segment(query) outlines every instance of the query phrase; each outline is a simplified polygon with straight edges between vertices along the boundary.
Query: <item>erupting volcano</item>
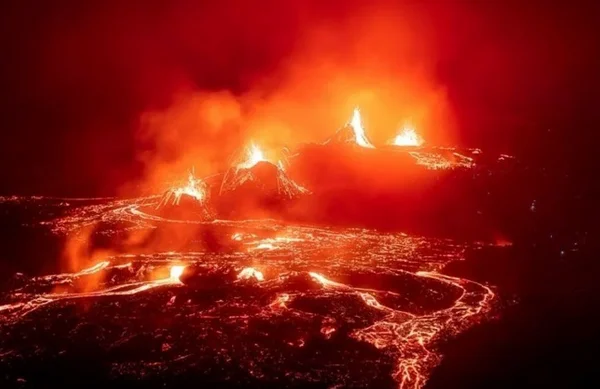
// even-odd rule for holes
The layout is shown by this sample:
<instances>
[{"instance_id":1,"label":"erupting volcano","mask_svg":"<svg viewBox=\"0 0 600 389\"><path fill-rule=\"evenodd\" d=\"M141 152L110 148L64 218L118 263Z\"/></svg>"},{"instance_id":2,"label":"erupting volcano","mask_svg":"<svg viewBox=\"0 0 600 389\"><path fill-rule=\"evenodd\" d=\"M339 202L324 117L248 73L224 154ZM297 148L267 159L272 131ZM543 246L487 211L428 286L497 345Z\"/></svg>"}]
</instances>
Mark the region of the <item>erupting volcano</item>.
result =
<instances>
[{"instance_id":1,"label":"erupting volcano","mask_svg":"<svg viewBox=\"0 0 600 389\"><path fill-rule=\"evenodd\" d=\"M375 148L375 147L368 138L364 127L362 123L362 120L359 108L358 107L353 110L352 119L343 127L338 130L331 139L325 142L328 143L350 143L366 148Z\"/></svg>"},{"instance_id":2,"label":"erupting volcano","mask_svg":"<svg viewBox=\"0 0 600 389\"><path fill-rule=\"evenodd\" d=\"M260 198L274 200L290 200L308 192L306 189L296 183L286 175L281 161L275 163L265 158L263 151L252 142L245 153L245 159L232 165L230 169L226 172L220 186L219 195L224 196L230 193L239 198L250 198L255 199Z\"/></svg>"},{"instance_id":3,"label":"erupting volcano","mask_svg":"<svg viewBox=\"0 0 600 389\"><path fill-rule=\"evenodd\" d=\"M262 150L252 142L251 142L249 147L248 147L246 155L246 159L236 165L236 170L243 169L249 169L253 167L258 163L262 161L267 161L264 155Z\"/></svg>"},{"instance_id":4,"label":"erupting volcano","mask_svg":"<svg viewBox=\"0 0 600 389\"><path fill-rule=\"evenodd\" d=\"M482 243L460 244L449 240L397 232L398 223L407 221L414 204L404 200L390 204L380 186L378 202L369 198L369 178L378 169L373 161L354 158L380 158L395 165L414 157L418 166L436 152L473 162L471 158L450 149L376 149L366 136L358 108L350 122L318 150L339 154L323 159L324 165L299 169L300 160L316 160L306 149L298 149L286 163L252 141L232 163L227 171L204 180L189 172L186 182L176 183L161 195L125 200L69 200L4 198L0 204L25 203L43 217L40 224L64 240L86 248L82 252L102 261L75 272L36 277L16 276L0 297L0 354L8 381L24 376L32 381L35 363L48 358L76 358L81 347L95 350L92 364L111 367L95 379L107 385L141 377L153 382L176 383L191 376L198 382L224 382L258 387L280 381L283 387L320 382L329 387L382 387L421 388L441 358L437 344L487 317L497 296L491 288L473 280L442 274L447 264L464 259L465 252L482 248ZM409 127L395 139L394 146L420 146L423 140ZM362 220L386 219L386 232L359 227ZM324 174L322 181L312 181L311 192L296 182L296 178L316 177ZM354 180L346 170L357 165L365 171L363 180ZM391 192L397 197L406 186L401 179L402 187ZM43 340L48 330L55 341ZM329 147L341 143L359 147ZM63 345L57 357L54 343Z\"/></svg>"},{"instance_id":5,"label":"erupting volcano","mask_svg":"<svg viewBox=\"0 0 600 389\"><path fill-rule=\"evenodd\" d=\"M188 197L200 203L205 202L207 195L207 188L203 180L195 178L193 171L189 172L187 184L180 186L173 186L166 191L157 207L159 208L170 205L176 206L180 204L182 197Z\"/></svg>"},{"instance_id":6,"label":"erupting volcano","mask_svg":"<svg viewBox=\"0 0 600 389\"><path fill-rule=\"evenodd\" d=\"M195 177L193 171L189 171L187 183L181 183L173 185L164 193L154 209L161 214L172 218L183 219L189 218L195 216L200 219L205 220L213 217L209 202L209 186L201 179Z\"/></svg>"},{"instance_id":7,"label":"erupting volcano","mask_svg":"<svg viewBox=\"0 0 600 389\"><path fill-rule=\"evenodd\" d=\"M600 270L595 167L597 141L587 140L599 126L598 2L458 1L48 1L11 1L1 10L0 126L0 389L203 389L590 389L598 379Z\"/></svg>"}]
</instances>

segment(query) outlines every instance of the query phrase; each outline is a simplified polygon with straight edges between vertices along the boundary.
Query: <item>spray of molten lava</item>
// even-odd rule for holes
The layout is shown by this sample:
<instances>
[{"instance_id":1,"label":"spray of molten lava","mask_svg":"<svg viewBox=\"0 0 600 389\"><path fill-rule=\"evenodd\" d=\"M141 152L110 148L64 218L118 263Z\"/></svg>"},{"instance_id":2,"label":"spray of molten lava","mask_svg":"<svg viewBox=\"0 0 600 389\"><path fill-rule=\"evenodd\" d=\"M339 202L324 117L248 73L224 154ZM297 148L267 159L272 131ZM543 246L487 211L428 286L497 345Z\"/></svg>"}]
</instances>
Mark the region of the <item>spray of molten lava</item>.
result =
<instances>
[{"instance_id":1,"label":"spray of molten lava","mask_svg":"<svg viewBox=\"0 0 600 389\"><path fill-rule=\"evenodd\" d=\"M185 266L179 265L175 265L177 266L172 266L170 270L170 276L169 280L173 282L180 282L180 277L183 273Z\"/></svg>"},{"instance_id":2,"label":"spray of molten lava","mask_svg":"<svg viewBox=\"0 0 600 389\"><path fill-rule=\"evenodd\" d=\"M186 195L200 202L204 202L206 195L206 190L204 182L200 179L195 178L193 171L190 171L186 185L171 188L165 193L158 206L159 207L170 204L171 205L179 205L180 202L183 195Z\"/></svg>"},{"instance_id":3,"label":"spray of molten lava","mask_svg":"<svg viewBox=\"0 0 600 389\"><path fill-rule=\"evenodd\" d=\"M374 145L370 142L366 136L365 130L362 124L362 121L359 109L355 107L352 118L349 124L352 128L355 136L355 140L358 145L362 147L370 148L374 148Z\"/></svg>"},{"instance_id":4,"label":"spray of molten lava","mask_svg":"<svg viewBox=\"0 0 600 389\"><path fill-rule=\"evenodd\" d=\"M392 144L396 146L421 146L424 142L423 138L418 135L413 127L409 126L404 126L402 132L397 135L393 140Z\"/></svg>"},{"instance_id":5,"label":"spray of molten lava","mask_svg":"<svg viewBox=\"0 0 600 389\"><path fill-rule=\"evenodd\" d=\"M237 169L247 169L251 168L259 162L267 160L264 155L263 151L257 146L252 142L248 148L247 147L247 152L246 159L242 162L237 165Z\"/></svg>"}]
</instances>

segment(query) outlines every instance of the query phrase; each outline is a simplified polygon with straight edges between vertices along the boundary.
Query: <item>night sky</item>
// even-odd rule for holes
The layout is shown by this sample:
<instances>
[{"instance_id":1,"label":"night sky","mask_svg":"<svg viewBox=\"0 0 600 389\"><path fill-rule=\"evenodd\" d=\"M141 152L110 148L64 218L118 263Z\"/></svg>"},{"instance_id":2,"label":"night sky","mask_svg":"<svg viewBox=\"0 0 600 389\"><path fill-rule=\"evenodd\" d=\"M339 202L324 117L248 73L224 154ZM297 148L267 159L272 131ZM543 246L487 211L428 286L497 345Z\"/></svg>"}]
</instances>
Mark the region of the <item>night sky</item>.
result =
<instances>
[{"instance_id":1,"label":"night sky","mask_svg":"<svg viewBox=\"0 0 600 389\"><path fill-rule=\"evenodd\" d=\"M394 123L411 116L428 140L513 154L524 160L551 161L576 174L592 159L595 146L586 141L598 130L599 115L598 8L593 2L441 1L434 2L348 1L19 1L0 6L0 129L0 194L109 195L122 193L173 168L178 174L192 161L203 174L223 166L231 152L255 136L278 144L321 140L349 118L351 105L360 104L372 125L374 139L381 141L394 134Z\"/></svg>"}]
</instances>

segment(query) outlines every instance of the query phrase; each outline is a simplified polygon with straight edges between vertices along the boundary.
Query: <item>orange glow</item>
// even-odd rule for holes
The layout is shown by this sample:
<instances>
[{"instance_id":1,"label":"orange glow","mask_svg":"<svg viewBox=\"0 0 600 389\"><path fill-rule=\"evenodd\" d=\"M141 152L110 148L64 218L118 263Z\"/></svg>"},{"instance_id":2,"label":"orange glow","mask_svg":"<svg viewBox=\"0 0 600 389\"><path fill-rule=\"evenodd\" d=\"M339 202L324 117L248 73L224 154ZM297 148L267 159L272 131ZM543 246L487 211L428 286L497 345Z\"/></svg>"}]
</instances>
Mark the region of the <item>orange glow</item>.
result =
<instances>
[{"instance_id":1,"label":"orange glow","mask_svg":"<svg viewBox=\"0 0 600 389\"><path fill-rule=\"evenodd\" d=\"M392 143L396 146L421 146L424 142L423 138L420 137L412 126L404 126L402 132L397 135L394 139Z\"/></svg>"},{"instance_id":2,"label":"orange glow","mask_svg":"<svg viewBox=\"0 0 600 389\"><path fill-rule=\"evenodd\" d=\"M350 133L353 142L367 148L394 139L399 119L409 117L429 144L452 144L454 139L454 114L445 85L438 80L436 64L438 49L428 30L428 24L411 16L409 12L378 7L367 7L360 10L360 17L342 21L335 27L315 21L315 26L300 34L293 50L273 67L272 73L250 80L243 94L183 87L176 90L169 106L142 112L136 137L140 151L138 157L145 168L142 182L132 182L121 190L127 195L137 194L143 189L160 185L175 171L194 165L200 177L232 167L230 157L240 146L240 142L254 139L261 148L267 145L293 145L322 141L340 125L352 120L354 106L360 106L357 118L364 112L361 125L356 127L358 135ZM149 153L143 146L149 143L158 145ZM264 149L265 157L270 158L269 149ZM361 130L367 133L367 141L361 135Z\"/></svg>"},{"instance_id":3,"label":"orange glow","mask_svg":"<svg viewBox=\"0 0 600 389\"><path fill-rule=\"evenodd\" d=\"M325 287L346 287L346 285L327 279L326 277L318 273L314 272L309 272L308 274L316 281L323 285Z\"/></svg>"},{"instance_id":4,"label":"orange glow","mask_svg":"<svg viewBox=\"0 0 600 389\"><path fill-rule=\"evenodd\" d=\"M238 164L237 167L239 169L248 169L253 167L259 162L263 161L267 161L262 150L252 142L247 149L247 153L246 160Z\"/></svg>"},{"instance_id":5,"label":"orange glow","mask_svg":"<svg viewBox=\"0 0 600 389\"><path fill-rule=\"evenodd\" d=\"M370 142L366 136L365 130L363 126L361 116L358 107L354 109L352 118L349 124L352 128L354 132L356 142L359 146L369 148L374 148L373 144Z\"/></svg>"},{"instance_id":6,"label":"orange glow","mask_svg":"<svg viewBox=\"0 0 600 389\"><path fill-rule=\"evenodd\" d=\"M253 277L258 281L263 281L264 277L263 273L251 267L248 267L241 270L237 277L239 279L249 279Z\"/></svg>"},{"instance_id":7,"label":"orange glow","mask_svg":"<svg viewBox=\"0 0 600 389\"><path fill-rule=\"evenodd\" d=\"M324 336L327 339L331 337L332 335L336 330L334 327L328 326L323 326L320 331Z\"/></svg>"},{"instance_id":8,"label":"orange glow","mask_svg":"<svg viewBox=\"0 0 600 389\"><path fill-rule=\"evenodd\" d=\"M185 266L179 265L175 265L177 266L172 266L170 270L170 280L174 282L180 282L180 277L183 273Z\"/></svg>"},{"instance_id":9,"label":"orange glow","mask_svg":"<svg viewBox=\"0 0 600 389\"><path fill-rule=\"evenodd\" d=\"M173 187L168 190L159 204L158 207L169 204L174 205L179 205L180 202L183 195L189 196L193 198L199 202L203 202L206 196L206 192L204 186L204 182L200 179L195 178L193 171L190 171L187 183L183 186L177 187Z\"/></svg>"},{"instance_id":10,"label":"orange glow","mask_svg":"<svg viewBox=\"0 0 600 389\"><path fill-rule=\"evenodd\" d=\"M261 243L257 245L255 249L258 250L271 250L275 249L275 246L273 244L269 243Z\"/></svg>"},{"instance_id":11,"label":"orange glow","mask_svg":"<svg viewBox=\"0 0 600 389\"><path fill-rule=\"evenodd\" d=\"M286 293L281 293L283 294L278 295L274 301L269 305L271 308L276 310L279 309L286 309L288 308L286 304L286 303L290 301L290 295Z\"/></svg>"},{"instance_id":12,"label":"orange glow","mask_svg":"<svg viewBox=\"0 0 600 389\"><path fill-rule=\"evenodd\" d=\"M87 275L96 273L101 270L109 266L111 262L107 261L102 261L91 267L83 270L77 273L74 274L78 276L83 275Z\"/></svg>"}]
</instances>

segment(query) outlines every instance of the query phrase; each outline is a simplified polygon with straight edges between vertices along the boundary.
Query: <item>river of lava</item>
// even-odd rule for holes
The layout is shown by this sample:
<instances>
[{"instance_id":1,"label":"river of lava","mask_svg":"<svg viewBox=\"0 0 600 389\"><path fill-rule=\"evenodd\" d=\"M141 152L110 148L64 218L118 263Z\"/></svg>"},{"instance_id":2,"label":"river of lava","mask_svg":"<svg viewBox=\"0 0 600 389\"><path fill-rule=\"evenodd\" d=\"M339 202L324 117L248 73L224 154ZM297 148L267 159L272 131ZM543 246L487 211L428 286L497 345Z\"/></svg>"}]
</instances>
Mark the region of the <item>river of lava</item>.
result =
<instances>
[{"instance_id":1,"label":"river of lava","mask_svg":"<svg viewBox=\"0 0 600 389\"><path fill-rule=\"evenodd\" d=\"M446 263L463 259L468 246L448 240L356 229L333 229L289 225L270 220L207 222L163 219L143 212L161 199L153 196L145 199L115 200L4 199L0 204L34 204L48 214L62 213L61 218L43 220L41 224L58 235L72 235L98 222L104 226L98 233L110 236L133 230L158 230L169 224L185 228L200 227L219 237L222 248L218 250L191 246L140 253L116 253L81 271L28 278L21 275L0 298L0 364L7 381L28 374L29 362L71 353L77 347L91 347L110 368L110 379L153 378L160 379L204 369L221 372L218 379L233 382L322 382L331 387L367 387L392 385L402 388L421 388L442 356L434 345L482 320L491 310L495 296L490 288L479 283L442 274ZM93 290L80 291L74 286L92 276L99 280ZM382 371L388 373L389 381L381 381Z\"/></svg>"}]
</instances>

